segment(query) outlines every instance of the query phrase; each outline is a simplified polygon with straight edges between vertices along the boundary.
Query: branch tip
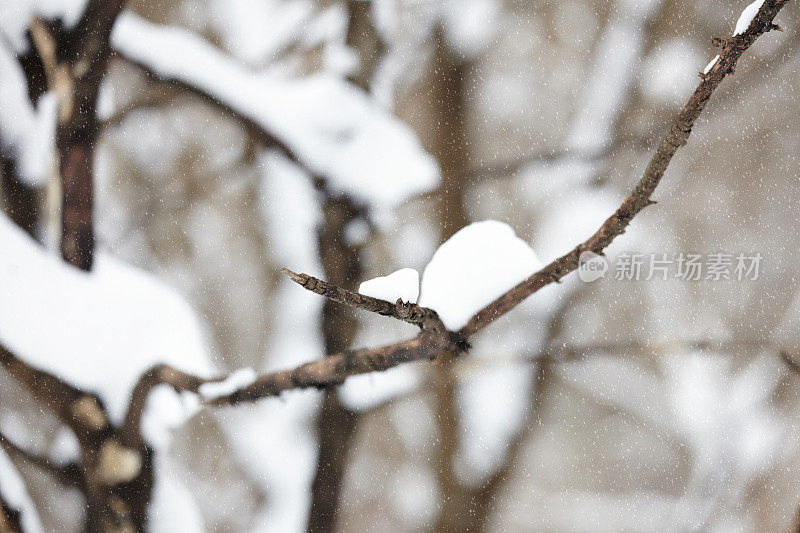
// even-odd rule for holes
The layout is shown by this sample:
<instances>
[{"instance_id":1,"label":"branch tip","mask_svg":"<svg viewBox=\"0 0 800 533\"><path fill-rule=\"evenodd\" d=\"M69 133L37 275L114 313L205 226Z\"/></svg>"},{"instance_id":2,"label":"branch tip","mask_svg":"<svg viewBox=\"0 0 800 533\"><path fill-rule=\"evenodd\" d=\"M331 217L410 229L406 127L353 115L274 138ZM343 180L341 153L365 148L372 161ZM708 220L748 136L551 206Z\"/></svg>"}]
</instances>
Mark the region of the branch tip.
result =
<instances>
[{"instance_id":1,"label":"branch tip","mask_svg":"<svg viewBox=\"0 0 800 533\"><path fill-rule=\"evenodd\" d=\"M287 268L281 268L281 272L287 276L293 281L301 285L304 285L308 276L304 274L299 274L292 271Z\"/></svg>"}]
</instances>

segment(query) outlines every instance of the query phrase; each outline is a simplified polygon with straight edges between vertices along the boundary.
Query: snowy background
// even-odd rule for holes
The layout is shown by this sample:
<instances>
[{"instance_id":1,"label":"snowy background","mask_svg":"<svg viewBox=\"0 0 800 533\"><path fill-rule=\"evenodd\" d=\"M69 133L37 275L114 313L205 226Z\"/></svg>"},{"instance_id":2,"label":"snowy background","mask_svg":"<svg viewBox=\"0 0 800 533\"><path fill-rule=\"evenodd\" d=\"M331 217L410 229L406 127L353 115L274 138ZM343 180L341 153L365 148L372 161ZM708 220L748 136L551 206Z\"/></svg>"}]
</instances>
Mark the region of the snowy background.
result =
<instances>
[{"instance_id":1,"label":"snowy background","mask_svg":"<svg viewBox=\"0 0 800 533\"><path fill-rule=\"evenodd\" d=\"M27 363L101 396L113 424L120 421L135 382L146 369L160 361L204 377L234 373L226 386L249 384L254 374L292 367L347 347L373 347L412 337L416 328L381 317L337 311L279 274L283 266L357 289L366 280L403 270L390 279L364 283L364 293L435 307L454 330L493 297L588 237L616 207L642 173L654 147L716 53L710 38L732 34L744 4L707 0L514 1L510 0L133 0L113 28L113 56L98 102L103 127L95 158L97 259L92 273L81 273L59 260L54 161L55 96L47 93L33 105L17 57L28 49L25 31L34 16L74 25L85 3L79 0L0 0L0 151L5 181L11 167L24 184L36 190L41 214L32 237L13 224L7 185L0 192L0 342ZM788 31L761 37L717 92L654 196L660 203L641 214L608 253L761 253L762 273L756 281L581 281L575 275L543 290L472 339L472 352L444 368L426 361L351 379L336 392L302 391L234 408L200 409L196 397L157 387L149 399L142 433L155 452L155 491L147 514L151 531L303 531L308 525L320 455L343 453L335 531L445 531L452 517L478 513L477 527L486 531L786 531L795 529L800 495L800 383L778 353L800 354L799 257L800 9L795 1L777 19ZM82 526L82 496L61 488L34 466L0 451L0 497L20 512L26 531L78 531ZM78 456L76 438L0 369L0 433L30 451L65 464ZM355 423L343 442L328 438L346 419ZM488 505L469 501L470 495L485 494L499 471ZM464 263L477 265L466 278L457 278Z\"/></svg>"}]
</instances>

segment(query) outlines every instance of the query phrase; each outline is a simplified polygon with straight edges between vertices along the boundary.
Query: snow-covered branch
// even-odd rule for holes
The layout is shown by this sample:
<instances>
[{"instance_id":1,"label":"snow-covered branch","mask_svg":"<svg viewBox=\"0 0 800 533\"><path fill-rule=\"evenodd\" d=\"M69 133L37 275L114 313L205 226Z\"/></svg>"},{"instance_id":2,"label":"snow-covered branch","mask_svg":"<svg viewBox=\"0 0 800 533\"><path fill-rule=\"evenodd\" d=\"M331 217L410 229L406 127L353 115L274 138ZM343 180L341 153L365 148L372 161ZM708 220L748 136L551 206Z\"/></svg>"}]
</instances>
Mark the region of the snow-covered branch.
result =
<instances>
[{"instance_id":1,"label":"snow-covered branch","mask_svg":"<svg viewBox=\"0 0 800 533\"><path fill-rule=\"evenodd\" d=\"M289 79L263 72L254 72L198 37L182 29L155 25L127 12L120 18L112 36L112 44L119 55L141 67L153 78L171 82L205 98L236 118L268 144L280 148L286 156L306 169L313 176L324 180L330 189L376 207L377 211L391 209L410 196L433 189L438 181L438 168L432 157L424 151L408 127L390 115L364 93L336 76L315 75L297 79Z\"/></svg>"},{"instance_id":2,"label":"snow-covered branch","mask_svg":"<svg viewBox=\"0 0 800 533\"><path fill-rule=\"evenodd\" d=\"M309 275L301 273L295 273L285 268L281 271L296 283L307 290L323 296L332 301L385 316L393 317L399 320L433 331L445 331L446 329L435 311L398 298L395 303L354 292L341 288Z\"/></svg>"},{"instance_id":3,"label":"snow-covered branch","mask_svg":"<svg viewBox=\"0 0 800 533\"><path fill-rule=\"evenodd\" d=\"M561 279L578 268L580 255L587 250L600 255L615 238L623 234L633 218L645 208L655 203L651 198L677 150L687 143L694 125L715 90L726 76L732 72L738 60L760 35L774 28L773 19L788 0L766 0L746 32L731 37L725 42L719 59L701 82L668 131L646 168L643 176L620 206L588 240L578 245L570 252L529 276L509 290L502 292L490 303L475 313L457 332L453 339L460 339L458 353L468 346L467 339L515 307L538 290ZM336 354L294 369L263 376L251 385L227 397L221 398L215 403L234 403L276 395L285 390L312 386L321 387L339 384L349 375L355 375L374 370L385 370L402 363L436 357L449 343L424 331L418 338L381 348L360 350L347 354ZM473 286L461 290L468 291L478 288Z\"/></svg>"}]
</instances>

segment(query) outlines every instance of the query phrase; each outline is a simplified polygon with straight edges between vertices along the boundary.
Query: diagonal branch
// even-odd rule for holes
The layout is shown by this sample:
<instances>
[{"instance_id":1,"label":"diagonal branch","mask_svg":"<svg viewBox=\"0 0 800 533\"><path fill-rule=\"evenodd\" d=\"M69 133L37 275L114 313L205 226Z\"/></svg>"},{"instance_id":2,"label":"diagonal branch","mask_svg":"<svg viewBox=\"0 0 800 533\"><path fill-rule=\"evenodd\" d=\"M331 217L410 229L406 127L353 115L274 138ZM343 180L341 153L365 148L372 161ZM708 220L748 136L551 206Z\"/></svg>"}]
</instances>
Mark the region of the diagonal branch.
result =
<instances>
[{"instance_id":1,"label":"diagonal branch","mask_svg":"<svg viewBox=\"0 0 800 533\"><path fill-rule=\"evenodd\" d=\"M725 41L720 57L713 67L704 77L661 142L647 167L643 176L615 213L607 219L594 235L567 254L557 259L498 298L474 316L460 332L467 337L482 329L518 305L529 296L545 286L557 281L578 268L581 253L589 251L599 254L617 237L623 234L633 218L646 207L655 203L650 199L677 150L687 143L696 120L702 112L714 91L728 74L733 72L737 61L759 36L775 28L772 22L779 11L789 0L766 0L745 34L731 37Z\"/></svg>"},{"instance_id":2,"label":"diagonal branch","mask_svg":"<svg viewBox=\"0 0 800 533\"><path fill-rule=\"evenodd\" d=\"M97 398L66 383L52 374L35 368L22 361L0 344L0 365L14 378L21 384L41 403L47 407L65 424L71 428L79 440L84 439L89 433L103 430L108 426L108 421L104 411Z\"/></svg>"},{"instance_id":3,"label":"diagonal branch","mask_svg":"<svg viewBox=\"0 0 800 533\"><path fill-rule=\"evenodd\" d=\"M786 365L789 370L794 373L800 375L800 363L786 351L780 351L779 354L780 357Z\"/></svg>"},{"instance_id":4,"label":"diagonal branch","mask_svg":"<svg viewBox=\"0 0 800 533\"><path fill-rule=\"evenodd\" d=\"M302 168L316 179L321 179L303 163L297 153L289 146L250 117L229 105L213 95L199 87L177 77L165 77L143 62L132 58L119 49L114 49L113 56L139 69L151 82L175 88L198 97L207 103L217 108L223 113L237 121L242 127L261 143L268 147L277 149L288 159Z\"/></svg>"}]
</instances>

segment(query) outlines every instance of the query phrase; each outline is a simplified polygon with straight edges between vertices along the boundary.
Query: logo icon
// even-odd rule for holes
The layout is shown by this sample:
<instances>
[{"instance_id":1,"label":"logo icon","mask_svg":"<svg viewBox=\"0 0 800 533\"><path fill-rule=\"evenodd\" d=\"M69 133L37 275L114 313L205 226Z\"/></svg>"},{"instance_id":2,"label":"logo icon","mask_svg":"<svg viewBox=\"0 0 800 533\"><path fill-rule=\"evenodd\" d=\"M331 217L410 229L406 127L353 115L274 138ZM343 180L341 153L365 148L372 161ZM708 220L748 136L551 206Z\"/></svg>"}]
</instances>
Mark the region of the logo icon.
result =
<instances>
[{"instance_id":1,"label":"logo icon","mask_svg":"<svg viewBox=\"0 0 800 533\"><path fill-rule=\"evenodd\" d=\"M592 282L604 277L609 268L607 260L603 257L591 251L585 251L580 254L579 259L578 275L583 282Z\"/></svg>"}]
</instances>

